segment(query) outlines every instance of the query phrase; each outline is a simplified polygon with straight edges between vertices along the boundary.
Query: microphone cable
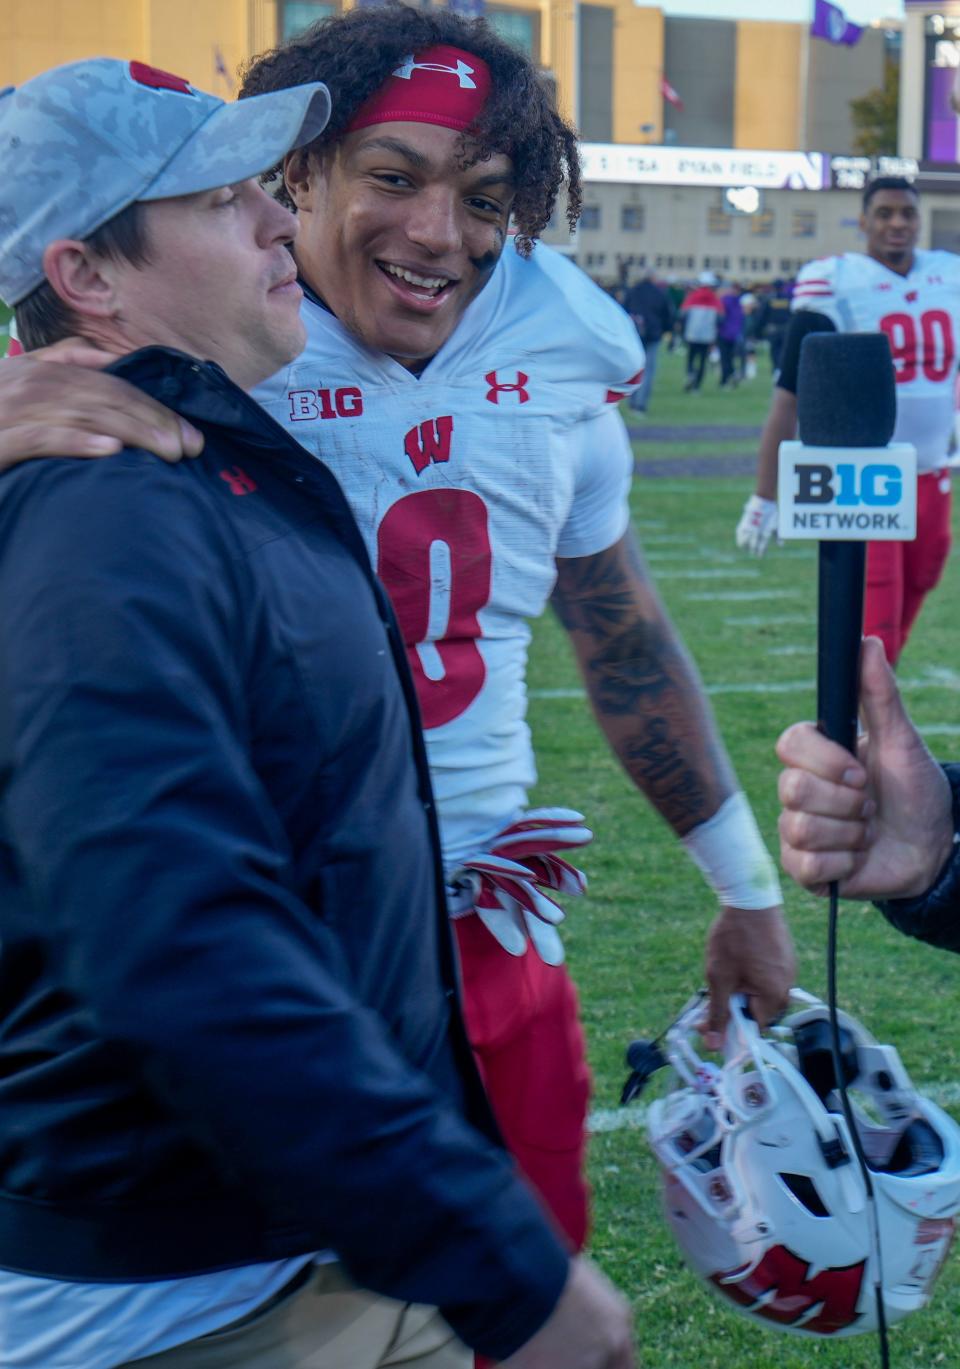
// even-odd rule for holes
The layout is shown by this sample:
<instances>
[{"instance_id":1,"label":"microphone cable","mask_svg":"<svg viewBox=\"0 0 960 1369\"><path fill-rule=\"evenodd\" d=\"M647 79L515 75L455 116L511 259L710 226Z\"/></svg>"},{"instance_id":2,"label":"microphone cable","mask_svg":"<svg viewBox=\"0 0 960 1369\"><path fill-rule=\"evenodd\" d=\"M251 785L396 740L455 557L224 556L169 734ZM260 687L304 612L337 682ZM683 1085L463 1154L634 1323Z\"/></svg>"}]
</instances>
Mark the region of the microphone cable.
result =
<instances>
[{"instance_id":1,"label":"microphone cable","mask_svg":"<svg viewBox=\"0 0 960 1369\"><path fill-rule=\"evenodd\" d=\"M883 1263L878 1210L875 1191L870 1170L856 1123L843 1069L837 1001L837 944L839 900L838 884L835 880L829 886L828 940L827 956L828 1007L833 1067L842 1109L863 1181L870 1220L871 1232L877 1263L877 1276L874 1287L876 1301L881 1369L890 1369L889 1339L883 1296Z\"/></svg>"}]
</instances>

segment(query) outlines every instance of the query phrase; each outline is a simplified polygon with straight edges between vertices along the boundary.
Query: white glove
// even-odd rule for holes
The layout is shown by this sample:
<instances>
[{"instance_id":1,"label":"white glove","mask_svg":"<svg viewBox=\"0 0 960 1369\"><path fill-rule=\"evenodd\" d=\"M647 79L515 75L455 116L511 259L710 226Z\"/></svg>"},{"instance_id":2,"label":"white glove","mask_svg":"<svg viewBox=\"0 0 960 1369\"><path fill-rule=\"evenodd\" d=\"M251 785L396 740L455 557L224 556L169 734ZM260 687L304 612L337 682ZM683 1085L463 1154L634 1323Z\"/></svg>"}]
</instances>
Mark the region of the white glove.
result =
<instances>
[{"instance_id":1,"label":"white glove","mask_svg":"<svg viewBox=\"0 0 960 1369\"><path fill-rule=\"evenodd\" d=\"M505 951L517 956L525 954L529 940L545 963L558 966L564 959L563 945L555 929L565 915L557 901L542 892L537 885L574 897L585 893L588 882L582 872L554 853L558 849L571 849L588 844L593 838L581 813L561 808L531 809L492 840L490 851L473 854L447 876L453 886L470 886L473 894L473 909Z\"/></svg>"},{"instance_id":2,"label":"white glove","mask_svg":"<svg viewBox=\"0 0 960 1369\"><path fill-rule=\"evenodd\" d=\"M736 546L759 557L764 554L771 537L778 525L778 506L776 501L766 499L754 494L749 497L746 503L736 531Z\"/></svg>"}]
</instances>

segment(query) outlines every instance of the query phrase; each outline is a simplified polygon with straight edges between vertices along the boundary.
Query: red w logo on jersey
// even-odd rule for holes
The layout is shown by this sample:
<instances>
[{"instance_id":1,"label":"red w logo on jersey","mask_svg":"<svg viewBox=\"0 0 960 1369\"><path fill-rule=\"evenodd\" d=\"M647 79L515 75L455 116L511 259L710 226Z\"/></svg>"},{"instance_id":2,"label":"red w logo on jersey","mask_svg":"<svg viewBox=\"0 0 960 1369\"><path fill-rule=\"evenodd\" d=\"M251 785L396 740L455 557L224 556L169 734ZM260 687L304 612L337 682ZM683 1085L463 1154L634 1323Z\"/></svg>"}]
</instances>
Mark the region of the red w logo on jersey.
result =
<instances>
[{"instance_id":1,"label":"red w logo on jersey","mask_svg":"<svg viewBox=\"0 0 960 1369\"><path fill-rule=\"evenodd\" d=\"M496 371L491 371L484 376L489 388L485 399L497 405L501 394L516 393L520 404L528 402L530 397L526 387L529 382L529 377L524 373L518 371L516 381L509 383L503 383L499 381Z\"/></svg>"},{"instance_id":2,"label":"red w logo on jersey","mask_svg":"<svg viewBox=\"0 0 960 1369\"><path fill-rule=\"evenodd\" d=\"M419 476L431 462L438 463L448 462L450 457L453 422L453 416L441 416L419 425L408 431L404 440L404 449Z\"/></svg>"},{"instance_id":3,"label":"red w logo on jersey","mask_svg":"<svg viewBox=\"0 0 960 1369\"><path fill-rule=\"evenodd\" d=\"M742 1306L756 1311L756 1315L784 1325L795 1325L810 1309L822 1304L815 1317L803 1323L803 1329L829 1335L853 1324L858 1319L857 1306L866 1266L865 1261L846 1267L825 1269L812 1279L807 1278L810 1265L782 1246L773 1246L746 1278L737 1282L725 1282L735 1271L710 1275L712 1282L723 1294ZM754 1306L770 1292L775 1295L761 1307Z\"/></svg>"}]
</instances>

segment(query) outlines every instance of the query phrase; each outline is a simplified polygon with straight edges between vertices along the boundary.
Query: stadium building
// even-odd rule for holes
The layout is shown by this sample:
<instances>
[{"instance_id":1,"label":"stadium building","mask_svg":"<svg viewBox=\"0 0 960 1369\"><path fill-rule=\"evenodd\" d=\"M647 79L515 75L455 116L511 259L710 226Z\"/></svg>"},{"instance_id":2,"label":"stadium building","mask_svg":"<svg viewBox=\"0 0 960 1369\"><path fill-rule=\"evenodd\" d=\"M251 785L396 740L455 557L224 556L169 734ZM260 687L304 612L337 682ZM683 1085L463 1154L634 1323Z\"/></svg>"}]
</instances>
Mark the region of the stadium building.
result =
<instances>
[{"instance_id":1,"label":"stadium building","mask_svg":"<svg viewBox=\"0 0 960 1369\"><path fill-rule=\"evenodd\" d=\"M571 252L590 273L612 284L648 266L679 277L707 268L753 282L792 275L806 259L858 247L859 192L870 174L909 174L925 194L923 245L960 249L958 122L949 105L949 92L960 61L960 0L907 0L905 21L866 27L854 43L813 38L806 23L668 17L654 4L576 0L448 0L464 11L484 14L501 34L533 56L555 81L558 103L583 131L586 168L585 208L579 233L572 243L559 215L546 239ZM225 96L235 90L235 70L248 58L344 6L334 0L4 0L0 7L0 84L17 83L50 66L90 55L137 56ZM877 130L882 157L860 155L851 102L900 88L899 125Z\"/></svg>"}]
</instances>

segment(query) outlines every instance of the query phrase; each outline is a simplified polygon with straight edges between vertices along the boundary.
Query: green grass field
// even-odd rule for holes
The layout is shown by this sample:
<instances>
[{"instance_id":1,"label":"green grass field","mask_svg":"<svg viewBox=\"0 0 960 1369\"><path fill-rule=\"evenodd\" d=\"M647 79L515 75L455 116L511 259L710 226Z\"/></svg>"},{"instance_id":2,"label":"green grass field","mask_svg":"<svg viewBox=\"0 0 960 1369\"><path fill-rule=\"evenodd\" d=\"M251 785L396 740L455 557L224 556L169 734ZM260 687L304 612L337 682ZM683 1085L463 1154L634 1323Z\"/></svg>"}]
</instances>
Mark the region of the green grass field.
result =
<instances>
[{"instance_id":1,"label":"green grass field","mask_svg":"<svg viewBox=\"0 0 960 1369\"><path fill-rule=\"evenodd\" d=\"M620 773L580 697L550 697L551 691L578 691L579 679L562 631L549 616L536 625L531 664L531 717L540 765L537 803L563 803L586 812L597 835L583 862L591 878L591 895L571 910L565 927L569 960L580 990L593 1070L597 1128L616 1126L624 1047L632 1037L656 1035L700 982L703 934L715 911L712 897L672 836ZM635 524L667 605L699 665L730 753L772 850L776 852L776 737L785 725L814 714L816 554L813 544L771 549L760 563L735 550L733 532L750 485L748 478L668 478L636 480L632 500ZM759 1330L710 1295L685 1270L659 1211L658 1179L637 1111L628 1129L595 1130L590 1151L596 1203L593 1254L634 1303L641 1364L689 1369L799 1369L808 1365L861 1369L880 1364L876 1340L870 1335L831 1343ZM960 1000L957 959L901 938L870 906L844 904L838 976L842 1003L882 1039L894 1042L914 1080L960 1118ZM955 610L960 574L955 557L943 582L924 609L899 670L910 709L936 754L946 758L960 751L960 655ZM683 396L680 358L664 356L649 424L760 424L770 395L769 369L735 393L717 393L714 372L700 395ZM891 1332L894 1369L960 1365L960 1263L955 1256L938 1285L932 1305ZM800 984L825 995L826 905L787 884L785 901L798 950ZM635 443L637 457L671 459L704 454L704 445ZM743 440L707 446L706 451L747 451L752 444Z\"/></svg>"}]
</instances>

